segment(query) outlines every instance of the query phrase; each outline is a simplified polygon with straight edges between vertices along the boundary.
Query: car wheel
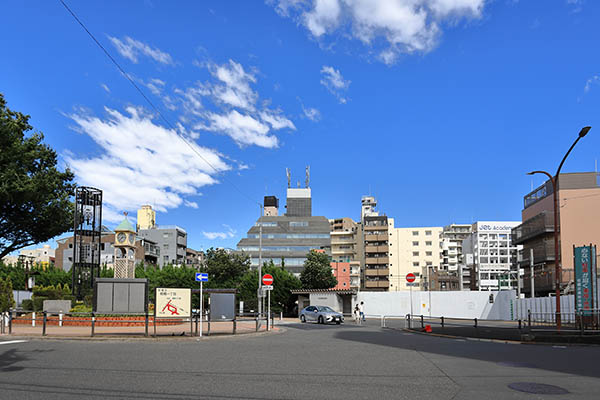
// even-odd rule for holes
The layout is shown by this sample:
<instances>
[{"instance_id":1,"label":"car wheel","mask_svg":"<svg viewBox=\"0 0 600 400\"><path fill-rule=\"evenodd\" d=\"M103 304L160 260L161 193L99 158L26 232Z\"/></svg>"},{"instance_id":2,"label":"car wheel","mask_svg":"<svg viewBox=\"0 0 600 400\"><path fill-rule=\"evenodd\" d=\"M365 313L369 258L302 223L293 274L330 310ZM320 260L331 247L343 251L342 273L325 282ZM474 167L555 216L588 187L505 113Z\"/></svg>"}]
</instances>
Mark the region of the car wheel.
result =
<instances>
[{"instance_id":1,"label":"car wheel","mask_svg":"<svg viewBox=\"0 0 600 400\"><path fill-rule=\"evenodd\" d=\"M319 316L318 321L319 324L324 324L324 320L322 316Z\"/></svg>"},{"instance_id":2,"label":"car wheel","mask_svg":"<svg viewBox=\"0 0 600 400\"><path fill-rule=\"evenodd\" d=\"M306 321L306 319L304 315L301 315L300 319L302 323L305 323Z\"/></svg>"},{"instance_id":3,"label":"car wheel","mask_svg":"<svg viewBox=\"0 0 600 400\"><path fill-rule=\"evenodd\" d=\"M341 324L341 321L336 321L336 324L339 325Z\"/></svg>"}]
</instances>

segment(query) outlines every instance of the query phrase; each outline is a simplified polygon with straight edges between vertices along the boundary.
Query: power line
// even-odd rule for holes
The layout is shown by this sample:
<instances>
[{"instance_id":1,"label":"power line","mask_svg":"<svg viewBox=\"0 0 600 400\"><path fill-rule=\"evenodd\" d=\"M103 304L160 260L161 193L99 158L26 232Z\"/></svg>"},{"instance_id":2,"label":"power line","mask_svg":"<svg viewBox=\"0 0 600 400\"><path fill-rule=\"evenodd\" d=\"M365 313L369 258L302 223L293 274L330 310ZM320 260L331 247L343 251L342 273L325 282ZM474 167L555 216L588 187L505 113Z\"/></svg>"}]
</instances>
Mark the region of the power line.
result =
<instances>
[{"instance_id":1,"label":"power line","mask_svg":"<svg viewBox=\"0 0 600 400\"><path fill-rule=\"evenodd\" d=\"M150 106L160 117L168 127L174 131L176 136L180 138L185 144L189 146L192 151L218 174L219 170L211 164L208 160L203 157L191 143L178 133L177 129L170 122L160 111L141 89L125 71L120 65L112 56L108 51L96 38L78 17L67 5L64 0L59 0L64 7L91 38L117 68L121 73L131 84ZM249 196L232 182L224 177L223 180L228 183L241 194L253 203L262 204Z\"/></svg>"}]
</instances>

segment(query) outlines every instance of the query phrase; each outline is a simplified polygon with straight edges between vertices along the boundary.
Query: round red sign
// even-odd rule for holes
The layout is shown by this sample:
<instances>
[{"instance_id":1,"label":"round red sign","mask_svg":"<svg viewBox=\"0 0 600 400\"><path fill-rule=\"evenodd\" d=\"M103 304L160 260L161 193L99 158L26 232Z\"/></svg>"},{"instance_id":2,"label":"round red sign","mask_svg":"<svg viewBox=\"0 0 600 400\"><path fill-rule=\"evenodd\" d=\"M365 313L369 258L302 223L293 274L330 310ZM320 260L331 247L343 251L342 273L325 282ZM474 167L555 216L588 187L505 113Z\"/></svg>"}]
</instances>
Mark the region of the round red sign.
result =
<instances>
[{"instance_id":1,"label":"round red sign","mask_svg":"<svg viewBox=\"0 0 600 400\"><path fill-rule=\"evenodd\" d=\"M406 275L406 278L407 282L411 283L415 281L416 277L413 273L410 273Z\"/></svg>"},{"instance_id":2,"label":"round red sign","mask_svg":"<svg viewBox=\"0 0 600 400\"><path fill-rule=\"evenodd\" d=\"M272 285L273 283L273 276L270 274L265 274L264 276L263 274L262 281L263 285Z\"/></svg>"}]
</instances>

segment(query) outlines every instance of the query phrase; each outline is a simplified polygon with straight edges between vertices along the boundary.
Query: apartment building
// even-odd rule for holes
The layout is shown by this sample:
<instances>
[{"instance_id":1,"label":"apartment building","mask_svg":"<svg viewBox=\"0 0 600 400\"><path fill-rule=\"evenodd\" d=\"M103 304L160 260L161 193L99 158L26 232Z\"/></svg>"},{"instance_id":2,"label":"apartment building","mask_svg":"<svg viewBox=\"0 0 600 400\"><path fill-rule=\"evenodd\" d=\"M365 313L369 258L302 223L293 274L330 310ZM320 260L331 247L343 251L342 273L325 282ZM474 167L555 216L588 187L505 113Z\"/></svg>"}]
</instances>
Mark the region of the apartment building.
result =
<instances>
[{"instance_id":1,"label":"apartment building","mask_svg":"<svg viewBox=\"0 0 600 400\"><path fill-rule=\"evenodd\" d=\"M156 216L155 212L150 205L143 205L137 212L136 230L138 231L141 229L151 229L156 227Z\"/></svg>"},{"instance_id":2,"label":"apartment building","mask_svg":"<svg viewBox=\"0 0 600 400\"><path fill-rule=\"evenodd\" d=\"M437 273L443 260L442 256L441 235L443 231L443 227L418 227L398 228L390 227L389 232L389 269L390 291L410 290L410 287L406 281L406 275L410 273L416 274L417 279L413 283L423 290L428 289L428 279L431 280L431 275ZM446 284L442 285L440 280L440 287ZM430 289L435 290L435 286Z\"/></svg>"},{"instance_id":3,"label":"apartment building","mask_svg":"<svg viewBox=\"0 0 600 400\"><path fill-rule=\"evenodd\" d=\"M462 268L463 262L462 246L463 240L467 238L471 233L472 224L451 224L444 227L441 236L441 241L443 258L439 269L441 273L445 272L449 276L457 276L460 290L470 290L470 270L467 268Z\"/></svg>"},{"instance_id":4,"label":"apartment building","mask_svg":"<svg viewBox=\"0 0 600 400\"><path fill-rule=\"evenodd\" d=\"M364 262L363 273L363 289L375 291L388 291L390 287L390 258L389 235L393 229L394 219L386 216L374 215L377 213L372 213L363 217Z\"/></svg>"},{"instance_id":5,"label":"apartment building","mask_svg":"<svg viewBox=\"0 0 600 400\"><path fill-rule=\"evenodd\" d=\"M330 219L331 234L331 259L332 267L335 271L338 267L333 265L336 263L346 263L349 273L349 282L348 286L342 286L343 290L349 288L360 289L361 262L363 254L363 249L362 224L354 222L351 218L344 217L337 219Z\"/></svg>"},{"instance_id":6,"label":"apartment building","mask_svg":"<svg viewBox=\"0 0 600 400\"><path fill-rule=\"evenodd\" d=\"M162 269L166 264L183 265L186 261L187 237L187 232L181 227L174 225L166 225L147 229L140 229L137 233L138 236L154 243L160 248L160 256L158 259L158 264Z\"/></svg>"},{"instance_id":7,"label":"apartment building","mask_svg":"<svg viewBox=\"0 0 600 400\"><path fill-rule=\"evenodd\" d=\"M600 175L595 172L584 172L582 173L568 173L560 174L557 195L559 203L559 232L562 273L561 279L561 290L568 292L572 290L574 277L573 268L573 246L580 246L598 243L600 235ZM548 180L543 184L524 196L524 207L522 211L522 222L512 230L512 244L524 246L520 266L523 271L523 283L522 292L531 297L531 279L532 269L529 265L533 262L535 296L544 296L555 292L554 212L552 183ZM530 256L533 249L533 261Z\"/></svg>"},{"instance_id":8,"label":"apartment building","mask_svg":"<svg viewBox=\"0 0 600 400\"><path fill-rule=\"evenodd\" d=\"M512 240L512 229L519 225L519 221L480 221L472 224L471 233L463 242L462 247L464 262L467 268L470 268L471 280L470 284L471 290L485 291L507 289L517 289L519 272L518 263L518 253L522 246L514 244Z\"/></svg>"}]
</instances>

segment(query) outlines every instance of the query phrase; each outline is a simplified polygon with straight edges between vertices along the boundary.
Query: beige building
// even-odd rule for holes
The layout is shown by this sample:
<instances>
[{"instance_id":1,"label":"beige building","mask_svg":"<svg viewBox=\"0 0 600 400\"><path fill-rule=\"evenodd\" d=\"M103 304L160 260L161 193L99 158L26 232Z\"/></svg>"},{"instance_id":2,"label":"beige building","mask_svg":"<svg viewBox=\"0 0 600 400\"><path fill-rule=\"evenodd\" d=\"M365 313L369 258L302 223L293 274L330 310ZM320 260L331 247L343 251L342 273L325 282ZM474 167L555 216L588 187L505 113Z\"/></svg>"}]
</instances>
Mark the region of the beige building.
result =
<instances>
[{"instance_id":1,"label":"beige building","mask_svg":"<svg viewBox=\"0 0 600 400\"><path fill-rule=\"evenodd\" d=\"M363 215L363 222L364 256L364 264L363 287L365 290L386 291L390 290L390 232L392 232L394 227L394 220L386 216L372 215Z\"/></svg>"},{"instance_id":2,"label":"beige building","mask_svg":"<svg viewBox=\"0 0 600 400\"><path fill-rule=\"evenodd\" d=\"M600 245L600 174L593 172L569 173L560 174L558 195L559 203L560 252L562 269L561 284L562 291L570 291L573 287L573 246L580 246L592 244ZM553 191L551 181L545 183L524 197L524 208L522 212L522 223L512 230L512 243L523 245L522 258L519 263L523 273L523 285L522 292L531 295L531 286L530 249L533 249L534 281L536 296L545 296L555 291L555 269L554 240Z\"/></svg>"},{"instance_id":3,"label":"beige building","mask_svg":"<svg viewBox=\"0 0 600 400\"><path fill-rule=\"evenodd\" d=\"M151 205L143 205L137 212L137 224L136 226L138 233L140 229L152 229L156 227L156 214Z\"/></svg>"},{"instance_id":4,"label":"beige building","mask_svg":"<svg viewBox=\"0 0 600 400\"><path fill-rule=\"evenodd\" d=\"M361 264L363 248L362 225L355 222L350 218L345 217L343 218L329 220L331 229L330 235L331 241L331 259L332 263L349 263L350 273L350 288L360 289L361 278Z\"/></svg>"},{"instance_id":5,"label":"beige building","mask_svg":"<svg viewBox=\"0 0 600 400\"><path fill-rule=\"evenodd\" d=\"M40 265L43 267L49 266L54 264L55 260L55 249L53 249L48 245L44 245L43 247L35 249L24 249L20 251L18 256L6 256L1 260L6 264L16 264L20 261L29 265Z\"/></svg>"},{"instance_id":6,"label":"beige building","mask_svg":"<svg viewBox=\"0 0 600 400\"><path fill-rule=\"evenodd\" d=\"M406 283L406 275L411 272L417 276L415 283L418 288L426 289L427 278L428 274L433 274L441 267L443 258L442 256L441 235L443 227L428 227L394 228L393 225L389 230L389 271L390 291L410 290L410 286Z\"/></svg>"}]
</instances>

